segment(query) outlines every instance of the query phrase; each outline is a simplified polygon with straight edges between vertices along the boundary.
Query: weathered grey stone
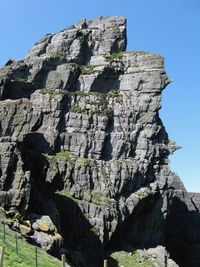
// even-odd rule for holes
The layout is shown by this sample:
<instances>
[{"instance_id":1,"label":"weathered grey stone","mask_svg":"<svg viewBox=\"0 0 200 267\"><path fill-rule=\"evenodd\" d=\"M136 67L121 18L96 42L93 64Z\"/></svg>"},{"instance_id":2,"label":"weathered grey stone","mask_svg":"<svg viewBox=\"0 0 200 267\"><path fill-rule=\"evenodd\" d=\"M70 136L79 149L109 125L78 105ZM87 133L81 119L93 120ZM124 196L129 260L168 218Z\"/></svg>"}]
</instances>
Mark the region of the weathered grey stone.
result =
<instances>
[{"instance_id":1,"label":"weathered grey stone","mask_svg":"<svg viewBox=\"0 0 200 267\"><path fill-rule=\"evenodd\" d=\"M167 266L172 267L178 267L178 266L171 258L170 260L170 255L168 255L168 253L165 248L166 247L160 246L158 246L154 248L150 248L146 250L138 250L142 258L147 259L148 259L152 262L152 266L155 267L163 267Z\"/></svg>"},{"instance_id":2,"label":"weathered grey stone","mask_svg":"<svg viewBox=\"0 0 200 267\"><path fill-rule=\"evenodd\" d=\"M0 204L9 214L18 212L30 220L29 230L33 231L31 238L46 251L58 256L63 249L62 237L70 259L75 266L79 266L75 259L77 254L82 266L101 266L103 255L110 250L123 248L123 244L130 248L148 248L157 247L159 261L155 262L155 266L164 266L163 251L168 250L179 266L198 266L199 254L194 256L194 251L200 249L200 242L198 225L199 219L199 195L191 195L187 193L180 179L169 169L168 156L179 148L174 141L170 141L159 116L162 90L171 82L164 70L164 59L159 55L141 51L126 52L126 19L122 17L102 17L92 21L82 20L78 23L56 34L48 34L31 49L25 60L17 61L10 60L0 71ZM181 248L187 251L187 259L180 254ZM177 230L175 219L180 220L180 229ZM183 221L191 220L191 227ZM35 220L31 219L31 214L35 214ZM179 231L176 238L175 230ZM190 240L188 245L185 239ZM23 225L21 221L18 226Z\"/></svg>"}]
</instances>

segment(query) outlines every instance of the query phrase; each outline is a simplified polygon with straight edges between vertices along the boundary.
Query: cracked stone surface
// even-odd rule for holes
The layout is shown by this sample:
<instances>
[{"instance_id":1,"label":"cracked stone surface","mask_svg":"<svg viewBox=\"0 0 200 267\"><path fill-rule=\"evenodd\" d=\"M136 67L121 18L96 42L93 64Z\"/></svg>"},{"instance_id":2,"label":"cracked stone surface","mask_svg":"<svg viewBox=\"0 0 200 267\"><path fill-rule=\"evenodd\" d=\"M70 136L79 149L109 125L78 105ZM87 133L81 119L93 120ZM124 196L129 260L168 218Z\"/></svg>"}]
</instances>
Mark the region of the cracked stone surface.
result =
<instances>
[{"instance_id":1,"label":"cracked stone surface","mask_svg":"<svg viewBox=\"0 0 200 267\"><path fill-rule=\"evenodd\" d=\"M122 17L101 17L92 21L83 20L55 34L48 34L31 49L24 60L9 60L0 71L0 204L9 218L8 223L20 232L20 225L27 223L31 233L30 238L45 250L57 256L64 250L69 261L75 266L101 266L105 255L116 248L126 249L162 247L168 252L169 260L177 266L198 267L200 244L199 216L200 196L186 191L179 177L170 171L168 157L179 148L174 141L170 140L159 116L162 90L171 82L164 69L164 60L162 56L142 51L134 51L126 52L126 19ZM44 217L46 221L36 228L35 215L40 222ZM16 214L21 214L18 225L12 221ZM166 266L165 261L159 260L159 266Z\"/></svg>"}]
</instances>

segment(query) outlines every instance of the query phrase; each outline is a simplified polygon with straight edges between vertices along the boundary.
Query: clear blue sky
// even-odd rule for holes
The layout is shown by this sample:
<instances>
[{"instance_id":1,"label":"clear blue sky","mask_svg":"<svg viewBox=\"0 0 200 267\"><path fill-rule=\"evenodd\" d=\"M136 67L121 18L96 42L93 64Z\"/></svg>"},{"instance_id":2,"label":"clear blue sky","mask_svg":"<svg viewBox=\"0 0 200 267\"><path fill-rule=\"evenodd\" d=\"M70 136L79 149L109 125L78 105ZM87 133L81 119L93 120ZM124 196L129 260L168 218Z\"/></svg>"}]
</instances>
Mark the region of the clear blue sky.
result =
<instances>
[{"instance_id":1,"label":"clear blue sky","mask_svg":"<svg viewBox=\"0 0 200 267\"><path fill-rule=\"evenodd\" d=\"M174 82L168 86L163 95L161 117L168 132L171 139L175 140L183 148L170 157L171 161L171 167L182 179L186 187L190 191L200 191L200 77L200 0L102 0L98 1L92 0L69 0L0 0L0 8L1 12L0 21L0 31L1 35L0 46L0 65L3 65L9 58L20 59L24 57L29 49L37 41L46 33L59 31L83 18L91 19L99 16L112 15L123 15L127 17L128 23L128 50L145 50L162 54L165 58L166 64L166 69L170 77Z\"/></svg>"}]
</instances>

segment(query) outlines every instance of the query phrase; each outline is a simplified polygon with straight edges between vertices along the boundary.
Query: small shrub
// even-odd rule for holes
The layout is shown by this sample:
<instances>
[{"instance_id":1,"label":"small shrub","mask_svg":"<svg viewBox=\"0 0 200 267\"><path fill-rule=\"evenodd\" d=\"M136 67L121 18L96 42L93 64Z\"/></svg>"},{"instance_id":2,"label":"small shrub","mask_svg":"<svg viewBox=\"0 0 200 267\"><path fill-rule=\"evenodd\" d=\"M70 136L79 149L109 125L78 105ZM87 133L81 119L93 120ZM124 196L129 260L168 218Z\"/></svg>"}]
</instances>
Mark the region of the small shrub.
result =
<instances>
[{"instance_id":1,"label":"small shrub","mask_svg":"<svg viewBox=\"0 0 200 267\"><path fill-rule=\"evenodd\" d=\"M79 159L81 163L83 163L84 166L89 167L91 166L91 159L82 157L79 158Z\"/></svg>"},{"instance_id":2,"label":"small shrub","mask_svg":"<svg viewBox=\"0 0 200 267\"><path fill-rule=\"evenodd\" d=\"M100 234L100 230L96 227L94 225L91 229L90 227L90 232L91 232L98 236Z\"/></svg>"},{"instance_id":3,"label":"small shrub","mask_svg":"<svg viewBox=\"0 0 200 267\"><path fill-rule=\"evenodd\" d=\"M96 69L97 65L85 65L81 67L81 70L83 71L81 71L83 75L89 75L94 73L95 71L95 67Z\"/></svg>"},{"instance_id":4,"label":"small shrub","mask_svg":"<svg viewBox=\"0 0 200 267\"><path fill-rule=\"evenodd\" d=\"M67 161L76 160L78 158L73 152L67 151L62 151L58 153L56 153L56 158L58 159L62 159Z\"/></svg>"},{"instance_id":5,"label":"small shrub","mask_svg":"<svg viewBox=\"0 0 200 267\"><path fill-rule=\"evenodd\" d=\"M81 107L77 106L72 106L70 110L70 112L77 113L87 113L87 110L83 110Z\"/></svg>"},{"instance_id":6,"label":"small shrub","mask_svg":"<svg viewBox=\"0 0 200 267\"><path fill-rule=\"evenodd\" d=\"M125 54L125 52L120 52L118 53L114 53L110 55L106 55L105 57L106 61L112 61L110 62L115 61L122 61L123 58Z\"/></svg>"}]
</instances>

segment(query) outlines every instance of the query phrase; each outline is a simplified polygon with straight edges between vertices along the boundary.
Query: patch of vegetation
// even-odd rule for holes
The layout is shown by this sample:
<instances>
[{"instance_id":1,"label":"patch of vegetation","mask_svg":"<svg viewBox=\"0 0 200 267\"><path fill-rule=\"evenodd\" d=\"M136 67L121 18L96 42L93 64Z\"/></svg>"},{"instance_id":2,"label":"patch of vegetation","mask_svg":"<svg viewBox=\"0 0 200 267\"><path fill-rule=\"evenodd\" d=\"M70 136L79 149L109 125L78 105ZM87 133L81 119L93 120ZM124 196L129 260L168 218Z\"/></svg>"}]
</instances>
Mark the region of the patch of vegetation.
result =
<instances>
[{"instance_id":1,"label":"patch of vegetation","mask_svg":"<svg viewBox=\"0 0 200 267\"><path fill-rule=\"evenodd\" d=\"M153 264L152 260L148 259L146 259L140 256L139 252L136 251L132 253L130 253L123 251L117 251L119 252L112 253L111 256L111 260L109 260L109 267L115 267L116 265L116 263L113 263L112 259L113 259L118 262L118 266L131 267L152 267L153 265Z\"/></svg>"},{"instance_id":2,"label":"patch of vegetation","mask_svg":"<svg viewBox=\"0 0 200 267\"><path fill-rule=\"evenodd\" d=\"M43 154L44 157L50 162L55 163L59 160L66 161L66 162L75 163L77 161L78 161L83 165L87 167L90 167L92 162L92 160L88 158L80 157L77 156L77 155L70 151L62 151L60 152L59 152L54 155Z\"/></svg>"},{"instance_id":3,"label":"patch of vegetation","mask_svg":"<svg viewBox=\"0 0 200 267\"><path fill-rule=\"evenodd\" d=\"M56 159L55 155L50 155L45 153L41 154L43 155L43 158L44 156L46 160L51 163L56 163L57 160Z\"/></svg>"},{"instance_id":4,"label":"patch of vegetation","mask_svg":"<svg viewBox=\"0 0 200 267\"><path fill-rule=\"evenodd\" d=\"M70 95L84 97L90 96L94 96L97 97L92 99L90 98L84 99L85 103L91 105L91 108L84 108L79 106L78 103L79 102L78 99L75 105L71 107L70 112L85 114L88 114L88 111L92 109L93 113L98 115L105 116L109 116L113 115L114 110L110 107L109 106L109 98L112 97L113 97L120 100L116 101L121 103L123 102L122 95L120 95L117 91L113 91L109 93L105 94L106 93L92 92L88 92L79 91L71 93L70 94Z\"/></svg>"},{"instance_id":5,"label":"patch of vegetation","mask_svg":"<svg viewBox=\"0 0 200 267\"><path fill-rule=\"evenodd\" d=\"M76 156L73 152L67 151L61 151L61 152L54 154L56 155L43 154L44 157L50 162L55 163L59 160L60 160L72 163L76 161L78 157L79 156Z\"/></svg>"},{"instance_id":6,"label":"patch of vegetation","mask_svg":"<svg viewBox=\"0 0 200 267\"><path fill-rule=\"evenodd\" d=\"M68 63L64 63L74 67L79 68L80 68L80 65L75 62L71 61L66 62Z\"/></svg>"},{"instance_id":7,"label":"patch of vegetation","mask_svg":"<svg viewBox=\"0 0 200 267\"><path fill-rule=\"evenodd\" d=\"M95 95L97 97L103 97L107 95L105 93L97 92L91 92L91 95Z\"/></svg>"},{"instance_id":8,"label":"patch of vegetation","mask_svg":"<svg viewBox=\"0 0 200 267\"><path fill-rule=\"evenodd\" d=\"M92 194L91 197L91 202L96 204L99 205L104 205L109 203L109 198L99 193L94 193L96 194Z\"/></svg>"},{"instance_id":9,"label":"patch of vegetation","mask_svg":"<svg viewBox=\"0 0 200 267\"><path fill-rule=\"evenodd\" d=\"M120 32L120 31L119 27L115 26L113 29L113 31L115 34L119 34Z\"/></svg>"},{"instance_id":10,"label":"patch of vegetation","mask_svg":"<svg viewBox=\"0 0 200 267\"><path fill-rule=\"evenodd\" d=\"M89 167L91 166L92 160L88 158L80 157L79 156L79 160L84 166Z\"/></svg>"},{"instance_id":11,"label":"patch of vegetation","mask_svg":"<svg viewBox=\"0 0 200 267\"><path fill-rule=\"evenodd\" d=\"M148 190L138 190L132 194L135 195L139 197L139 198L143 198L148 196L150 193Z\"/></svg>"},{"instance_id":12,"label":"patch of vegetation","mask_svg":"<svg viewBox=\"0 0 200 267\"><path fill-rule=\"evenodd\" d=\"M55 156L58 160L59 159L67 161L73 161L77 160L78 156L73 153L74 152L66 151L62 151L58 153L57 152Z\"/></svg>"},{"instance_id":13,"label":"patch of vegetation","mask_svg":"<svg viewBox=\"0 0 200 267\"><path fill-rule=\"evenodd\" d=\"M17 256L16 249L16 244L15 233L12 231L7 227L6 228L6 241L4 245L3 238L3 227L1 223L0 228L1 226L0 242L0 246L4 246L5 250L4 260L3 265L5 267L20 267L35 266L35 247L29 244L22 239L18 237L18 254ZM39 249L38 250L38 266L43 267L59 267L61 266L61 262L55 258L51 256Z\"/></svg>"},{"instance_id":14,"label":"patch of vegetation","mask_svg":"<svg viewBox=\"0 0 200 267\"><path fill-rule=\"evenodd\" d=\"M112 97L116 97L123 96L118 92L120 91L115 90L111 90L108 94L108 96Z\"/></svg>"},{"instance_id":15,"label":"patch of vegetation","mask_svg":"<svg viewBox=\"0 0 200 267\"><path fill-rule=\"evenodd\" d=\"M123 104L123 95L119 93L121 92L115 90L111 90L107 95L107 97L112 98L114 98L117 104L118 103Z\"/></svg>"},{"instance_id":16,"label":"patch of vegetation","mask_svg":"<svg viewBox=\"0 0 200 267\"><path fill-rule=\"evenodd\" d=\"M83 213L83 214L86 219L87 220L91 219L91 217L89 213Z\"/></svg>"},{"instance_id":17,"label":"patch of vegetation","mask_svg":"<svg viewBox=\"0 0 200 267\"><path fill-rule=\"evenodd\" d=\"M99 115L111 116L113 113L113 109L111 108L106 108L102 109L96 110L93 112Z\"/></svg>"},{"instance_id":18,"label":"patch of vegetation","mask_svg":"<svg viewBox=\"0 0 200 267\"><path fill-rule=\"evenodd\" d=\"M134 194L140 198L141 198L146 195L144 193L140 191L136 191Z\"/></svg>"},{"instance_id":19,"label":"patch of vegetation","mask_svg":"<svg viewBox=\"0 0 200 267\"><path fill-rule=\"evenodd\" d=\"M89 104L94 105L95 105L94 113L96 113L98 115L102 115L109 116L113 114L113 109L109 107L108 106L109 102L109 98L107 94L98 94L97 97L96 101Z\"/></svg>"},{"instance_id":20,"label":"patch of vegetation","mask_svg":"<svg viewBox=\"0 0 200 267\"><path fill-rule=\"evenodd\" d=\"M106 61L112 61L110 62L115 61L122 61L123 58L125 54L125 52L120 52L118 53L114 53L110 55L106 55L105 57Z\"/></svg>"},{"instance_id":21,"label":"patch of vegetation","mask_svg":"<svg viewBox=\"0 0 200 267\"><path fill-rule=\"evenodd\" d=\"M108 103L108 99L107 94L101 94L96 96L98 97L95 103L96 105L100 107L104 107L107 108Z\"/></svg>"},{"instance_id":22,"label":"patch of vegetation","mask_svg":"<svg viewBox=\"0 0 200 267\"><path fill-rule=\"evenodd\" d=\"M98 236L100 234L100 230L96 227L94 225L91 229L90 227L90 232L91 232Z\"/></svg>"},{"instance_id":23,"label":"patch of vegetation","mask_svg":"<svg viewBox=\"0 0 200 267\"><path fill-rule=\"evenodd\" d=\"M87 114L87 110L86 109L82 109L80 106L74 105L76 106L72 106L70 109L70 112L77 113Z\"/></svg>"},{"instance_id":24,"label":"patch of vegetation","mask_svg":"<svg viewBox=\"0 0 200 267\"><path fill-rule=\"evenodd\" d=\"M109 116L113 114L113 109L109 107L108 106L108 99L106 95L101 96L103 97L97 98L95 102L93 101L88 101L86 102L92 106L93 105L96 107L93 109L93 113L98 115L102 115ZM88 114L88 110L90 109L84 109L77 105L71 107L70 112L85 114ZM92 108L91 109L92 111Z\"/></svg>"},{"instance_id":25,"label":"patch of vegetation","mask_svg":"<svg viewBox=\"0 0 200 267\"><path fill-rule=\"evenodd\" d=\"M139 50L136 50L132 51L124 52L114 53L110 55L104 55L104 56L106 60L107 61L111 61L109 62L116 61L123 61L123 56L124 58L126 54L140 55L144 55L149 54L151 53L145 51Z\"/></svg>"},{"instance_id":26,"label":"patch of vegetation","mask_svg":"<svg viewBox=\"0 0 200 267\"><path fill-rule=\"evenodd\" d=\"M99 65L85 65L81 67L82 73L84 75L89 75L94 73L95 72L95 68Z\"/></svg>"},{"instance_id":27,"label":"patch of vegetation","mask_svg":"<svg viewBox=\"0 0 200 267\"><path fill-rule=\"evenodd\" d=\"M95 92L90 92L80 91L68 92L69 95L76 96L84 97L89 96L95 96L99 98L100 100L101 98L101 102L104 103L104 102L107 98L108 97L116 97L123 96L118 92L120 91L113 90L111 91L110 92L106 94L107 93ZM99 102L98 104L100 104Z\"/></svg>"},{"instance_id":28,"label":"patch of vegetation","mask_svg":"<svg viewBox=\"0 0 200 267\"><path fill-rule=\"evenodd\" d=\"M83 91L76 91L74 92L70 92L69 94L73 96L77 96L84 97L89 96L91 93Z\"/></svg>"},{"instance_id":29,"label":"patch of vegetation","mask_svg":"<svg viewBox=\"0 0 200 267\"><path fill-rule=\"evenodd\" d=\"M140 50L135 50L131 51L125 53L130 54L140 55L151 54L149 52Z\"/></svg>"}]
</instances>

